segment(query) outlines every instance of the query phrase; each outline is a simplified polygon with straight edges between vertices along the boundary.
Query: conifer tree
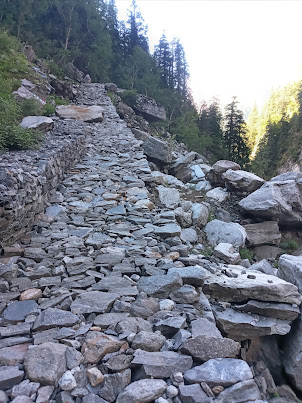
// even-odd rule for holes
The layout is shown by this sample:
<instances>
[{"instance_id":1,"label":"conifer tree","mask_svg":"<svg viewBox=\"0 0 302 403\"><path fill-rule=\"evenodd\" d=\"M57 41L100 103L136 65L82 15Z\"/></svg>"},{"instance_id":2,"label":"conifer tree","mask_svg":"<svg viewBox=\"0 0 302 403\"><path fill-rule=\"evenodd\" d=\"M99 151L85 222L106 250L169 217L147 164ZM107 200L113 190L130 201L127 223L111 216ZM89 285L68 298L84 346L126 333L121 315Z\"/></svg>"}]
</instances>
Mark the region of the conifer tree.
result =
<instances>
[{"instance_id":1,"label":"conifer tree","mask_svg":"<svg viewBox=\"0 0 302 403\"><path fill-rule=\"evenodd\" d=\"M246 143L247 142L246 137L247 129L246 124L244 120L243 113L238 107L238 102L234 96L231 103L227 105L225 109L223 141L226 152L226 155L228 159L240 164L244 164L248 163L249 159L250 150Z\"/></svg>"}]
</instances>

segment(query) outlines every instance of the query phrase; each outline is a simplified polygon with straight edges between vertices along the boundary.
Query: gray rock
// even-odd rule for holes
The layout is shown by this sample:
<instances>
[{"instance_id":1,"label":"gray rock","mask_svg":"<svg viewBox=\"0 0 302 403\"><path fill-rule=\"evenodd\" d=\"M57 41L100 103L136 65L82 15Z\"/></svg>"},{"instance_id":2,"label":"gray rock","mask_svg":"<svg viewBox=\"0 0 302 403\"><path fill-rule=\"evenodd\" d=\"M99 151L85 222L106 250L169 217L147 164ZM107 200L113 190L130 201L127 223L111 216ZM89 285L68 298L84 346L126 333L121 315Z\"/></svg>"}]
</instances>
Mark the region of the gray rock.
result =
<instances>
[{"instance_id":1,"label":"gray rock","mask_svg":"<svg viewBox=\"0 0 302 403\"><path fill-rule=\"evenodd\" d=\"M239 354L240 348L240 344L230 339L226 338L220 338L205 336L197 336L186 341L181 345L180 350L181 353L191 355L196 362L204 362L214 358L235 358Z\"/></svg>"},{"instance_id":2,"label":"gray rock","mask_svg":"<svg viewBox=\"0 0 302 403\"><path fill-rule=\"evenodd\" d=\"M301 314L293 324L291 332L284 338L283 351L283 364L285 371L291 382L297 390L302 391L302 334L302 319Z\"/></svg>"},{"instance_id":3,"label":"gray rock","mask_svg":"<svg viewBox=\"0 0 302 403\"><path fill-rule=\"evenodd\" d=\"M162 380L156 379L143 379L132 383L124 389L124 391L118 395L116 403L148 403L153 401L158 398L164 393L167 386L166 382Z\"/></svg>"},{"instance_id":4,"label":"gray rock","mask_svg":"<svg viewBox=\"0 0 302 403\"><path fill-rule=\"evenodd\" d=\"M284 280L294 284L298 287L300 293L302 293L302 256L296 256L285 254L280 256L279 260L278 277Z\"/></svg>"},{"instance_id":5,"label":"gray rock","mask_svg":"<svg viewBox=\"0 0 302 403\"><path fill-rule=\"evenodd\" d=\"M21 382L24 376L24 371L20 370L19 370L18 366L3 366L1 367L0 368L0 387L2 390L6 390L11 388L15 385Z\"/></svg>"},{"instance_id":6,"label":"gray rock","mask_svg":"<svg viewBox=\"0 0 302 403\"><path fill-rule=\"evenodd\" d=\"M181 304L192 304L197 301L198 301L199 297L198 293L197 292L193 286L189 285L184 285L170 294L170 298L174 301Z\"/></svg>"},{"instance_id":7,"label":"gray rock","mask_svg":"<svg viewBox=\"0 0 302 403\"><path fill-rule=\"evenodd\" d=\"M188 284L197 287L201 287L210 274L207 270L203 269L201 266L195 265L197 266L187 266L182 268L174 267L170 268L168 271L168 275L175 275L173 276L179 275L181 278L184 284Z\"/></svg>"},{"instance_id":8,"label":"gray rock","mask_svg":"<svg viewBox=\"0 0 302 403\"><path fill-rule=\"evenodd\" d=\"M206 225L204 230L206 234L208 241L211 246L215 246L222 242L225 243L229 243L236 247L240 247L244 246L246 239L246 232L244 228L240 224L234 223L227 223L216 219L211 221Z\"/></svg>"},{"instance_id":9,"label":"gray rock","mask_svg":"<svg viewBox=\"0 0 302 403\"><path fill-rule=\"evenodd\" d=\"M25 358L24 363L27 376L31 381L38 382L44 385L51 385L56 386L59 380L67 369L66 358L65 358L67 346L57 343L47 342L29 349ZM44 369L47 368L47 371Z\"/></svg>"},{"instance_id":10,"label":"gray rock","mask_svg":"<svg viewBox=\"0 0 302 403\"><path fill-rule=\"evenodd\" d=\"M296 286L292 284L273 276L268 275L261 273L253 274L247 270L238 268L238 266L229 266L228 271L228 275L213 275L206 279L203 290L212 297L219 300L233 302L237 302L244 301L248 299L254 299L262 301L280 302L300 305L301 297ZM228 276L232 274L232 278Z\"/></svg>"},{"instance_id":11,"label":"gray rock","mask_svg":"<svg viewBox=\"0 0 302 403\"><path fill-rule=\"evenodd\" d=\"M41 100L36 94L32 92L24 86L22 84L22 86L18 88L19 89L13 92L14 97L17 101L21 102L28 99L35 99L40 105L44 105L45 101L43 104L42 98Z\"/></svg>"},{"instance_id":12,"label":"gray rock","mask_svg":"<svg viewBox=\"0 0 302 403\"><path fill-rule=\"evenodd\" d=\"M98 264L104 265L108 265L112 266L122 262L125 256L125 250L117 247L110 247L105 249L107 251L105 252L97 255L95 262Z\"/></svg>"},{"instance_id":13,"label":"gray rock","mask_svg":"<svg viewBox=\"0 0 302 403\"><path fill-rule=\"evenodd\" d=\"M228 403L230 402L235 403L239 403L251 401L260 400L261 399L261 395L257 385L254 380L247 380L238 383L222 391L219 395L215 400L215 403Z\"/></svg>"},{"instance_id":14,"label":"gray rock","mask_svg":"<svg viewBox=\"0 0 302 403\"><path fill-rule=\"evenodd\" d=\"M54 389L54 387L49 385L47 386L43 386L39 388L38 393L36 400L36 403L48 403L48 401L50 401L52 393L53 393Z\"/></svg>"},{"instance_id":15,"label":"gray rock","mask_svg":"<svg viewBox=\"0 0 302 403\"><path fill-rule=\"evenodd\" d=\"M186 355L179 354L175 352L170 351L154 352L148 352L141 350L136 350L132 364L134 366L141 366L141 373L144 374L144 377L163 378L167 378L171 376L174 372L183 372L187 370L192 367L193 361L191 357Z\"/></svg>"},{"instance_id":16,"label":"gray rock","mask_svg":"<svg viewBox=\"0 0 302 403\"><path fill-rule=\"evenodd\" d=\"M207 224L209 215L209 211L207 206L203 204L199 203L194 203L192 206L192 217L193 225L197 226L201 228L202 228Z\"/></svg>"},{"instance_id":17,"label":"gray rock","mask_svg":"<svg viewBox=\"0 0 302 403\"><path fill-rule=\"evenodd\" d=\"M299 307L291 304L278 303L257 301L253 300L249 300L248 302L241 305L237 305L233 306L236 310L243 312L256 314L258 315L271 317L288 321L292 321L296 319L299 315L300 311Z\"/></svg>"},{"instance_id":18,"label":"gray rock","mask_svg":"<svg viewBox=\"0 0 302 403\"><path fill-rule=\"evenodd\" d=\"M281 234L279 230L278 223L274 221L266 221L266 222L244 225L247 235L247 245L251 247L256 246L262 245L266 244L279 246L281 238Z\"/></svg>"},{"instance_id":19,"label":"gray rock","mask_svg":"<svg viewBox=\"0 0 302 403\"><path fill-rule=\"evenodd\" d=\"M182 229L180 239L185 242L193 243L193 244L198 242L198 236L196 232L193 228L184 228L186 229Z\"/></svg>"},{"instance_id":20,"label":"gray rock","mask_svg":"<svg viewBox=\"0 0 302 403\"><path fill-rule=\"evenodd\" d=\"M110 326L115 326L119 322L128 317L129 317L129 313L115 313L111 312L109 313L105 313L97 316L94 321L94 324L102 329L106 329ZM146 315L149 316L151 315Z\"/></svg>"},{"instance_id":21,"label":"gray rock","mask_svg":"<svg viewBox=\"0 0 302 403\"><path fill-rule=\"evenodd\" d=\"M70 312L54 308L48 308L39 315L34 323L33 330L37 331L40 330L44 330L56 327L72 326L79 322L79 318L77 316Z\"/></svg>"},{"instance_id":22,"label":"gray rock","mask_svg":"<svg viewBox=\"0 0 302 403\"><path fill-rule=\"evenodd\" d=\"M161 320L155 324L155 329L160 331L163 335L169 338L175 335L175 334L179 329L183 329L184 328L186 324L186 320L185 318L180 316L175 316L177 317L172 317L162 320Z\"/></svg>"},{"instance_id":23,"label":"gray rock","mask_svg":"<svg viewBox=\"0 0 302 403\"><path fill-rule=\"evenodd\" d=\"M25 116L27 117L23 118L21 123L20 124L21 127L25 129L35 129L39 130L44 131L52 130L54 126L54 122L51 118L43 116Z\"/></svg>"},{"instance_id":24,"label":"gray rock","mask_svg":"<svg viewBox=\"0 0 302 403\"><path fill-rule=\"evenodd\" d=\"M111 403L116 401L117 396L129 385L131 381L131 369L126 369L126 370L118 373L112 374L106 374L104 377L104 381L100 390L99 395L107 401Z\"/></svg>"},{"instance_id":25,"label":"gray rock","mask_svg":"<svg viewBox=\"0 0 302 403\"><path fill-rule=\"evenodd\" d=\"M203 390L199 384L193 384L191 385L179 385L179 393L183 403L204 403L211 402L211 400Z\"/></svg>"},{"instance_id":26,"label":"gray rock","mask_svg":"<svg viewBox=\"0 0 302 403\"><path fill-rule=\"evenodd\" d=\"M253 375L251 370L246 362L242 360L230 358L219 358L215 359L211 359L205 363L199 366L197 366L185 372L184 375L185 380L190 384L205 382L211 387L214 387L216 385L220 385L226 387L233 385L239 382L249 380L253 378Z\"/></svg>"},{"instance_id":27,"label":"gray rock","mask_svg":"<svg viewBox=\"0 0 302 403\"><path fill-rule=\"evenodd\" d=\"M66 360L67 368L70 370L78 366L83 363L84 359L83 355L78 351L74 348L70 347L67 347L66 352Z\"/></svg>"},{"instance_id":28,"label":"gray rock","mask_svg":"<svg viewBox=\"0 0 302 403\"><path fill-rule=\"evenodd\" d=\"M160 334L149 332L143 331L139 331L141 332L137 333L132 343L131 347L134 349L141 349L146 351L153 352L159 351L165 342L165 337Z\"/></svg>"},{"instance_id":29,"label":"gray rock","mask_svg":"<svg viewBox=\"0 0 302 403\"><path fill-rule=\"evenodd\" d=\"M2 315L4 319L10 322L14 322L23 321L26 317L28 315L33 313L38 312L38 305L35 301L31 300L27 300L29 301L12 301L4 311Z\"/></svg>"},{"instance_id":30,"label":"gray rock","mask_svg":"<svg viewBox=\"0 0 302 403\"><path fill-rule=\"evenodd\" d=\"M104 118L104 109L100 106L95 105L91 106L67 105L60 105L56 107L56 115L63 119L73 119L91 123L94 122L102 122Z\"/></svg>"},{"instance_id":31,"label":"gray rock","mask_svg":"<svg viewBox=\"0 0 302 403\"><path fill-rule=\"evenodd\" d=\"M147 133L137 129L133 128L132 131L136 138L143 141L143 145L142 146L144 151L147 156L155 159L160 161L164 163L170 163L172 160L172 155L171 148L169 144L155 137L151 136Z\"/></svg>"},{"instance_id":32,"label":"gray rock","mask_svg":"<svg viewBox=\"0 0 302 403\"><path fill-rule=\"evenodd\" d=\"M138 97L134 106L135 107L133 108L145 116L147 120L148 119L152 121L155 120L160 120L165 121L166 119L166 113L165 108L157 104L155 100L149 97L140 94Z\"/></svg>"},{"instance_id":33,"label":"gray rock","mask_svg":"<svg viewBox=\"0 0 302 403\"><path fill-rule=\"evenodd\" d=\"M152 328L151 324L147 321L141 318L137 317L130 317L120 321L116 326L115 329L119 334L123 333L128 332L136 333L141 331L152 332Z\"/></svg>"},{"instance_id":34,"label":"gray rock","mask_svg":"<svg viewBox=\"0 0 302 403\"><path fill-rule=\"evenodd\" d=\"M165 224L167 225L159 226L153 226L154 233L164 238L178 236L180 236L181 232L181 228L176 224Z\"/></svg>"},{"instance_id":35,"label":"gray rock","mask_svg":"<svg viewBox=\"0 0 302 403\"><path fill-rule=\"evenodd\" d=\"M238 341L262 336L276 334L283 335L288 334L291 328L288 321L284 321L279 319L263 317L261 316L244 313L236 311L230 308L225 309L227 310L221 311L215 308L214 312L217 324L228 337Z\"/></svg>"},{"instance_id":36,"label":"gray rock","mask_svg":"<svg viewBox=\"0 0 302 403\"><path fill-rule=\"evenodd\" d=\"M302 218L302 210L298 207L302 205L302 200L300 186L300 179L297 180L275 181L266 182L263 186L239 202L240 207L245 211L254 216L264 218L268 220L278 221L282 225L297 225L301 224Z\"/></svg>"},{"instance_id":37,"label":"gray rock","mask_svg":"<svg viewBox=\"0 0 302 403\"><path fill-rule=\"evenodd\" d=\"M216 325L211 321L205 318L200 318L191 322L192 332L192 337L195 338L199 336L222 338L222 336Z\"/></svg>"},{"instance_id":38,"label":"gray rock","mask_svg":"<svg viewBox=\"0 0 302 403\"><path fill-rule=\"evenodd\" d=\"M222 203L229 199L230 197L230 193L227 192L226 189L219 187L218 187L211 190L206 193L206 197L220 203Z\"/></svg>"},{"instance_id":39,"label":"gray rock","mask_svg":"<svg viewBox=\"0 0 302 403\"><path fill-rule=\"evenodd\" d=\"M263 259L256 263L255 263L248 268L250 272L251 271L257 271L261 272L265 274L272 275L276 275L277 270L272 267L268 260L264 259Z\"/></svg>"},{"instance_id":40,"label":"gray rock","mask_svg":"<svg viewBox=\"0 0 302 403\"><path fill-rule=\"evenodd\" d=\"M214 249L214 255L221 259L227 263L234 264L238 263L240 259L240 254L234 250L234 246L232 244L228 243L219 243Z\"/></svg>"},{"instance_id":41,"label":"gray rock","mask_svg":"<svg viewBox=\"0 0 302 403\"><path fill-rule=\"evenodd\" d=\"M140 292L144 292L148 295L159 298L167 298L171 292L182 286L182 280L180 276L176 273L169 273L166 275L157 275L149 277L142 277L138 282L138 288Z\"/></svg>"},{"instance_id":42,"label":"gray rock","mask_svg":"<svg viewBox=\"0 0 302 403\"><path fill-rule=\"evenodd\" d=\"M71 371L67 370L62 376L59 381L59 385L62 390L69 391L73 390L77 385L77 383L74 377L71 372Z\"/></svg>"},{"instance_id":43,"label":"gray rock","mask_svg":"<svg viewBox=\"0 0 302 403\"><path fill-rule=\"evenodd\" d=\"M222 178L226 183L227 188L233 191L233 190L237 191L241 191L249 193L253 192L259 188L263 185L265 181L261 178L253 173L241 170L234 170L230 169L222 174Z\"/></svg>"},{"instance_id":44,"label":"gray rock","mask_svg":"<svg viewBox=\"0 0 302 403\"><path fill-rule=\"evenodd\" d=\"M106 403L109 402L105 400L97 395L93 394L94 393L89 393L89 394L83 397L82 400L83 403Z\"/></svg>"},{"instance_id":45,"label":"gray rock","mask_svg":"<svg viewBox=\"0 0 302 403\"><path fill-rule=\"evenodd\" d=\"M174 188L169 188L162 186L160 186L156 188L158 192L160 201L165 207L172 209L176 207L177 207L180 202L180 195L178 190Z\"/></svg>"},{"instance_id":46,"label":"gray rock","mask_svg":"<svg viewBox=\"0 0 302 403\"><path fill-rule=\"evenodd\" d=\"M35 393L36 393L40 386L40 384L39 383L31 382L27 379L26 379L19 384L14 386L12 389L11 397L24 396L30 396Z\"/></svg>"},{"instance_id":47,"label":"gray rock","mask_svg":"<svg viewBox=\"0 0 302 403\"><path fill-rule=\"evenodd\" d=\"M90 291L79 295L77 297L71 304L71 309L72 313L77 314L85 314L94 312L97 313L103 313L108 312L111 308L115 300L119 298L118 294L107 292L94 291Z\"/></svg>"}]
</instances>

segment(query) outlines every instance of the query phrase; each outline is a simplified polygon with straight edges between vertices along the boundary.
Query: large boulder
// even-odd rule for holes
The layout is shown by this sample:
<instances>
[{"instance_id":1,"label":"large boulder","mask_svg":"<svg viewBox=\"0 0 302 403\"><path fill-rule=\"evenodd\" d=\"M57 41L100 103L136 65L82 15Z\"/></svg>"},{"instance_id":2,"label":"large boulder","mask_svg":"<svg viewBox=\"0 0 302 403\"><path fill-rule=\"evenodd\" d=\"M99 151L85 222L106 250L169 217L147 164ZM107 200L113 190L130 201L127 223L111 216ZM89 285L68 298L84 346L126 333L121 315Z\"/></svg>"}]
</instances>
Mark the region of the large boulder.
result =
<instances>
[{"instance_id":1,"label":"large boulder","mask_svg":"<svg viewBox=\"0 0 302 403\"><path fill-rule=\"evenodd\" d=\"M134 109L143 115L146 119L153 120L160 120L165 121L166 119L166 113L165 108L157 104L155 100L146 96L142 95L139 95L134 106Z\"/></svg>"},{"instance_id":2,"label":"large boulder","mask_svg":"<svg viewBox=\"0 0 302 403\"><path fill-rule=\"evenodd\" d=\"M135 137L143 141L142 146L146 155L151 158L158 160L166 164L172 162L172 153L171 148L168 143L156 138L145 132L137 129L131 129Z\"/></svg>"},{"instance_id":3,"label":"large boulder","mask_svg":"<svg viewBox=\"0 0 302 403\"><path fill-rule=\"evenodd\" d=\"M102 122L104 118L104 109L100 106L94 105L87 107L88 106L66 105L57 106L55 111L57 116L58 116L62 119L71 119L83 121L88 123L95 122Z\"/></svg>"},{"instance_id":4,"label":"large boulder","mask_svg":"<svg viewBox=\"0 0 302 403\"><path fill-rule=\"evenodd\" d=\"M234 171L239 170L241 169L240 165L234 162L226 160L219 160L213 165L211 170L208 172L206 176L208 180L212 183L217 184L224 184L224 180L222 178L222 174L228 170L232 170Z\"/></svg>"},{"instance_id":5,"label":"large boulder","mask_svg":"<svg viewBox=\"0 0 302 403\"><path fill-rule=\"evenodd\" d=\"M282 225L302 225L302 179L297 176L297 179L287 180L283 181L275 179L266 183L260 188L239 202L240 207L247 213L257 217L262 217L269 220L278 221Z\"/></svg>"},{"instance_id":6,"label":"large boulder","mask_svg":"<svg viewBox=\"0 0 302 403\"><path fill-rule=\"evenodd\" d=\"M279 260L278 277L284 280L294 284L298 287L300 293L302 293L302 256L296 256L285 254L281 255Z\"/></svg>"},{"instance_id":7,"label":"large boulder","mask_svg":"<svg viewBox=\"0 0 302 403\"><path fill-rule=\"evenodd\" d=\"M169 169L169 173L185 183L191 181L192 179L192 171L190 167L191 163L198 157L197 153L192 151L184 156L182 156L176 159L171 165Z\"/></svg>"},{"instance_id":8,"label":"large boulder","mask_svg":"<svg viewBox=\"0 0 302 403\"><path fill-rule=\"evenodd\" d=\"M265 244L272 245L279 245L281 238L281 234L279 230L278 223L274 221L267 221L265 222L245 225L244 227L246 231L247 235L247 244L252 247L252 246L267 245Z\"/></svg>"},{"instance_id":9,"label":"large boulder","mask_svg":"<svg viewBox=\"0 0 302 403\"><path fill-rule=\"evenodd\" d=\"M211 246L216 246L220 243L229 243L236 247L244 246L246 239L246 232L244 228L240 224L236 223L228 223L216 219L211 221L206 225L204 230L206 234L208 241Z\"/></svg>"},{"instance_id":10,"label":"large boulder","mask_svg":"<svg viewBox=\"0 0 302 403\"><path fill-rule=\"evenodd\" d=\"M20 124L21 127L25 129L36 129L42 131L47 131L52 130L54 126L54 122L51 118L43 116L25 116L27 117L23 118L21 123Z\"/></svg>"},{"instance_id":11,"label":"large boulder","mask_svg":"<svg viewBox=\"0 0 302 403\"><path fill-rule=\"evenodd\" d=\"M283 347L283 363L285 371L291 381L297 390L302 391L302 319L301 314L294 323L291 331L284 340Z\"/></svg>"},{"instance_id":12,"label":"large boulder","mask_svg":"<svg viewBox=\"0 0 302 403\"><path fill-rule=\"evenodd\" d=\"M277 277L260 273L250 272L239 266L233 266L229 265L226 274L219 273L211 276L206 279L203 288L205 293L218 300L232 302L243 302L249 299L255 299L260 301L277 302L300 305L301 301L301 297L296 286Z\"/></svg>"},{"instance_id":13,"label":"large boulder","mask_svg":"<svg viewBox=\"0 0 302 403\"><path fill-rule=\"evenodd\" d=\"M25 100L32 99L36 100L39 104L44 105L45 105L45 101L38 97L38 96L23 85L15 91L13 93L14 98L19 102L23 102Z\"/></svg>"},{"instance_id":14,"label":"large boulder","mask_svg":"<svg viewBox=\"0 0 302 403\"><path fill-rule=\"evenodd\" d=\"M252 173L242 170L236 170L230 169L222 174L222 178L226 183L227 188L232 191L240 191L249 193L253 192L259 188L264 184L265 180Z\"/></svg>"}]
</instances>

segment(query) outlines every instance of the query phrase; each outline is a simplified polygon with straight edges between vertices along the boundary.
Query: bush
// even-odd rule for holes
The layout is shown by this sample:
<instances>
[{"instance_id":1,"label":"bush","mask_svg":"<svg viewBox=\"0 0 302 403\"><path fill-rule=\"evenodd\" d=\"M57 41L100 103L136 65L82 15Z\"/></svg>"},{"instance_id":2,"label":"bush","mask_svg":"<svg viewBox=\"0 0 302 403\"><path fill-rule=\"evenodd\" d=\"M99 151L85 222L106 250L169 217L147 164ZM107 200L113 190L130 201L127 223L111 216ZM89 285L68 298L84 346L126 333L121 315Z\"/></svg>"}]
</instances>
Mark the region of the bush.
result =
<instances>
[{"instance_id":1,"label":"bush","mask_svg":"<svg viewBox=\"0 0 302 403\"><path fill-rule=\"evenodd\" d=\"M0 151L13 150L19 150L33 148L38 145L38 144L43 138L41 133L37 131L31 130L26 130L18 126L14 125L4 126L0 124Z\"/></svg>"},{"instance_id":2,"label":"bush","mask_svg":"<svg viewBox=\"0 0 302 403\"><path fill-rule=\"evenodd\" d=\"M134 106L138 97L138 93L134 90L126 90L119 94L124 103L131 107L135 107Z\"/></svg>"},{"instance_id":3,"label":"bush","mask_svg":"<svg viewBox=\"0 0 302 403\"><path fill-rule=\"evenodd\" d=\"M41 115L42 110L42 106L41 105L38 101L33 98L29 99L27 99L21 102L20 107L22 117L29 116L37 116Z\"/></svg>"},{"instance_id":4,"label":"bush","mask_svg":"<svg viewBox=\"0 0 302 403\"><path fill-rule=\"evenodd\" d=\"M284 241L279 246L285 251L289 253L291 253L297 250L299 247L298 243L294 240L292 239L288 239Z\"/></svg>"},{"instance_id":5,"label":"bush","mask_svg":"<svg viewBox=\"0 0 302 403\"><path fill-rule=\"evenodd\" d=\"M252 263L254 256L254 252L253 252L246 248L242 248L241 250L240 248L240 256L242 260L247 259L248 259L250 263Z\"/></svg>"}]
</instances>

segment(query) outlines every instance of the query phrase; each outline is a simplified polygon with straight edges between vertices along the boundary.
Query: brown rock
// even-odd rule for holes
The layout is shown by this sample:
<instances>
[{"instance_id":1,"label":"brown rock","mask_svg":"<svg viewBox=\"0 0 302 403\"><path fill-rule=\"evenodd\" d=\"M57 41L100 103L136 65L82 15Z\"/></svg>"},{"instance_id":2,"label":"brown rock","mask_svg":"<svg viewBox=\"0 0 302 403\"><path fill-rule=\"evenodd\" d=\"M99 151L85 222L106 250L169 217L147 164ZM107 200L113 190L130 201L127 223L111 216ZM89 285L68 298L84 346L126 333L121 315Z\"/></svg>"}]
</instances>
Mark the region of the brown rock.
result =
<instances>
[{"instance_id":1,"label":"brown rock","mask_svg":"<svg viewBox=\"0 0 302 403\"><path fill-rule=\"evenodd\" d=\"M125 343L124 341L120 341L117 337L111 336L100 332L90 331L87 335L81 351L84 357L85 363L95 364L99 362L106 354L118 351Z\"/></svg>"},{"instance_id":2,"label":"brown rock","mask_svg":"<svg viewBox=\"0 0 302 403\"><path fill-rule=\"evenodd\" d=\"M38 299L42 297L42 291L41 289L33 288L34 289L29 289L23 292L20 296L20 300L22 301L29 300L33 300L37 301Z\"/></svg>"}]
</instances>

